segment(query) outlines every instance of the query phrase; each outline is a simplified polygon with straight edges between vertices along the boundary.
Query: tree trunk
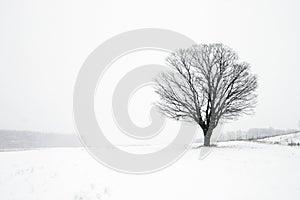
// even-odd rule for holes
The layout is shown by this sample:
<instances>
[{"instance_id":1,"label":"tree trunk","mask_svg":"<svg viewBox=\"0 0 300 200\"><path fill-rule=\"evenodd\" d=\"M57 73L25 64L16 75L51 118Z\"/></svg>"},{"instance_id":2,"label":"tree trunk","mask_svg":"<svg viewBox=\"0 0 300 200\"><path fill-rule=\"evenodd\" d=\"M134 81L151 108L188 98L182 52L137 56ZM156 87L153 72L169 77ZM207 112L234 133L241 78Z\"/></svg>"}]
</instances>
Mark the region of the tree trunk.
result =
<instances>
[{"instance_id":1,"label":"tree trunk","mask_svg":"<svg viewBox=\"0 0 300 200\"><path fill-rule=\"evenodd\" d=\"M204 146L210 146L210 141L212 133L212 130L207 130L205 134L204 132Z\"/></svg>"}]
</instances>

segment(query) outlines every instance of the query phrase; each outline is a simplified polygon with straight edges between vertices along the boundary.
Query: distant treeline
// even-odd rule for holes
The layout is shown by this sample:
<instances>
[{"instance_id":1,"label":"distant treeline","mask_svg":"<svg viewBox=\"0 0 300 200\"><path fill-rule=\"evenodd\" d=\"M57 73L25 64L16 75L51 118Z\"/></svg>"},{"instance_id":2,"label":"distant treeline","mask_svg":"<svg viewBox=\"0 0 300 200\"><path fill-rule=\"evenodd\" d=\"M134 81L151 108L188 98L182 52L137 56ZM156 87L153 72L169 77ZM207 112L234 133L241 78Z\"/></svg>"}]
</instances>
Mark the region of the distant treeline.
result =
<instances>
[{"instance_id":1,"label":"distant treeline","mask_svg":"<svg viewBox=\"0 0 300 200\"><path fill-rule=\"evenodd\" d=\"M0 130L0 150L9 150L32 149L36 148L55 147L77 147L81 146L79 140L75 134L67 134L49 133L45 133L26 131Z\"/></svg>"}]
</instances>

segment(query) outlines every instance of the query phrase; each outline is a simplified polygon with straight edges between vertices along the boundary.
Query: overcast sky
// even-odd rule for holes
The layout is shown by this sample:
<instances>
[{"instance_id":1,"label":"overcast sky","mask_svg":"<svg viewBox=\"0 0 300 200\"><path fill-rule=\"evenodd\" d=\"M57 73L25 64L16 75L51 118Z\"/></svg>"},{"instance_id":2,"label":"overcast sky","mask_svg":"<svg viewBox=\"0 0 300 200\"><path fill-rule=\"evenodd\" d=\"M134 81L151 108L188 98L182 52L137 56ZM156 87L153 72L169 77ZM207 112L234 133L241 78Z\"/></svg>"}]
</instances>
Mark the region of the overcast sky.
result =
<instances>
[{"instance_id":1,"label":"overcast sky","mask_svg":"<svg viewBox=\"0 0 300 200\"><path fill-rule=\"evenodd\" d=\"M235 0L210 0L206 1L196 0L192 1L156 0L147 1L135 0L123 0L67 1L57 0L45 1L39 0L33 1L29 0L23 1L0 0L0 9L0 129L12 129L31 130L51 132L74 132L72 109L72 95L76 76L82 64L91 51L104 41L117 34L134 29L152 27L170 29L188 36L198 43L211 43L222 42L237 51L241 59L248 62L252 65L252 71L257 74L259 79L258 104L255 115L248 117L244 117L227 125L228 130L246 129L256 127L297 128L297 123L300 119L300 67L299 62L300 30L299 15L300 3L296 0L288 0L284 1L274 0L251 0L247 1Z\"/></svg>"}]
</instances>

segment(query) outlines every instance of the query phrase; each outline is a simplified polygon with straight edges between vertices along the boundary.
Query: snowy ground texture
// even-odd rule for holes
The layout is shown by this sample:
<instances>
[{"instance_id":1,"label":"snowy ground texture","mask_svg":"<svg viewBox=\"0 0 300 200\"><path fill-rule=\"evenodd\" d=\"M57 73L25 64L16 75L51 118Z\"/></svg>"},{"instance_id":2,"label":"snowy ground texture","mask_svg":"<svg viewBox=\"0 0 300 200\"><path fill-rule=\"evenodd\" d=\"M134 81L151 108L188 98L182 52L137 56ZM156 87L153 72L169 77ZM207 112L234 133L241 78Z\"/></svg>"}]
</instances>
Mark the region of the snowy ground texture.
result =
<instances>
[{"instance_id":1,"label":"snowy ground texture","mask_svg":"<svg viewBox=\"0 0 300 200\"><path fill-rule=\"evenodd\" d=\"M97 162L82 148L64 148L7 152L0 152L0 199L40 200L45 199L54 200L83 199L148 200L175 200L226 199L230 200L241 199L270 199L274 200L281 199L300 199L300 148L296 147L249 142L224 142L215 147L210 155L203 160L198 159L199 149L191 150L180 160L170 167L153 174L143 175L132 175L122 174L108 169Z\"/></svg>"}]
</instances>

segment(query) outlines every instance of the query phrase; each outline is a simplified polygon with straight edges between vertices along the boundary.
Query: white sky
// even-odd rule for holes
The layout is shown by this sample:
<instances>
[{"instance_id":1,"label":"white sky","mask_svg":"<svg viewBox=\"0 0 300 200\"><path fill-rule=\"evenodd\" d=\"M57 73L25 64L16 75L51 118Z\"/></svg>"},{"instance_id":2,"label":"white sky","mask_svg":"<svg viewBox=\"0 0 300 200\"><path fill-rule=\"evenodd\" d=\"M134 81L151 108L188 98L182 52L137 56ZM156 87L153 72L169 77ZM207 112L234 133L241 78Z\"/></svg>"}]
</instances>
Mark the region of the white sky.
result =
<instances>
[{"instance_id":1,"label":"white sky","mask_svg":"<svg viewBox=\"0 0 300 200\"><path fill-rule=\"evenodd\" d=\"M259 97L255 115L248 117L244 117L227 125L228 130L243 129L255 127L296 128L300 117L300 93L299 82L300 71L299 60L300 32L299 13L300 3L296 0L279 1L253 0L246 1L234 0L222 0L194 1L154 0L148 1L134 0L60 1L62 0L43 1L39 0L33 1L28 0L24 1L0 0L0 9L0 129L20 129L53 132L73 132L72 101L73 88L76 76L82 64L91 51L104 41L117 34L134 29L152 27L170 29L181 33L191 38L198 43L210 43L221 42L228 45L237 51L242 60L250 62L253 72L259 75Z\"/></svg>"}]
</instances>

